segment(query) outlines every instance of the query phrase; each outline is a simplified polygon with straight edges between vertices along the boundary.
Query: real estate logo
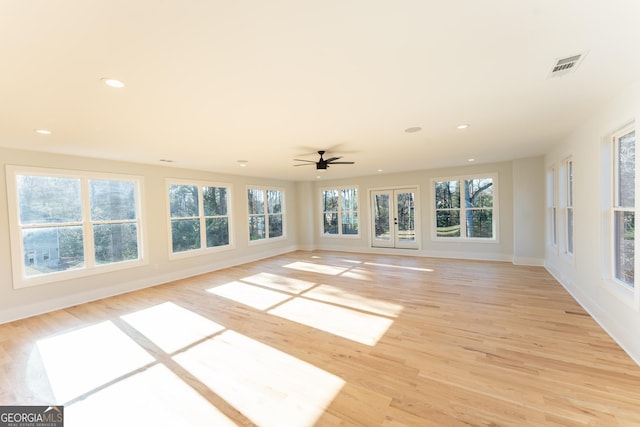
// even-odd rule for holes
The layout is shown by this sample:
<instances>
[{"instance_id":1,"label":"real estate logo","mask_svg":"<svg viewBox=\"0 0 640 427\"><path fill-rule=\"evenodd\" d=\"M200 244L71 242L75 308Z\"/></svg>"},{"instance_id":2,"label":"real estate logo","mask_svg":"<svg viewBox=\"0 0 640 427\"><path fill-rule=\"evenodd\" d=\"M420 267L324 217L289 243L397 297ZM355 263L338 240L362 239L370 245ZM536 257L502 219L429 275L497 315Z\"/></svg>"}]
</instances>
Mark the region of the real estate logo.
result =
<instances>
[{"instance_id":1,"label":"real estate logo","mask_svg":"<svg viewBox=\"0 0 640 427\"><path fill-rule=\"evenodd\" d=\"M0 427L64 427L64 406L0 406Z\"/></svg>"}]
</instances>

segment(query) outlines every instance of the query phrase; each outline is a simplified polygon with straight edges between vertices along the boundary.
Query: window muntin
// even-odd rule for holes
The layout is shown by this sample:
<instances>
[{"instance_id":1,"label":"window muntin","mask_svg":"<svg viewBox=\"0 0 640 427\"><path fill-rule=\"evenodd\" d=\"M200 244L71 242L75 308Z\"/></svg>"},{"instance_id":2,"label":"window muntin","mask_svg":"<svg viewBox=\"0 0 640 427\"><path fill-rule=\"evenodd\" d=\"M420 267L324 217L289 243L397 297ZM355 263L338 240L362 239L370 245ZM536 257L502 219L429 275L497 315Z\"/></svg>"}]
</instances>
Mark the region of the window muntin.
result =
<instances>
[{"instance_id":1,"label":"window muntin","mask_svg":"<svg viewBox=\"0 0 640 427\"><path fill-rule=\"evenodd\" d=\"M494 202L494 190L496 181L494 177L466 177L460 178L434 181L435 237L446 239L453 238L468 239L495 239Z\"/></svg>"},{"instance_id":2,"label":"window muntin","mask_svg":"<svg viewBox=\"0 0 640 427\"><path fill-rule=\"evenodd\" d=\"M627 130L616 134L613 138L614 163L613 168L614 183L613 195L612 217L614 272L614 279L633 289L635 278L635 186L636 164L636 145L635 130Z\"/></svg>"},{"instance_id":3,"label":"window muntin","mask_svg":"<svg viewBox=\"0 0 640 427\"><path fill-rule=\"evenodd\" d=\"M231 247L230 229L231 225L229 208L230 188L227 184L215 184L198 182L192 183L169 182L169 204L171 228L171 248L172 254L186 253L215 248Z\"/></svg>"},{"instance_id":4,"label":"window muntin","mask_svg":"<svg viewBox=\"0 0 640 427\"><path fill-rule=\"evenodd\" d=\"M12 239L12 254L14 265L14 287L18 288L51 282L94 273L95 268L123 268L142 262L140 206L140 178L117 175L11 166L7 168Z\"/></svg>"},{"instance_id":5,"label":"window muntin","mask_svg":"<svg viewBox=\"0 0 640 427\"><path fill-rule=\"evenodd\" d=\"M248 211L249 241L257 241L280 238L284 238L284 192L278 189L256 188L247 188Z\"/></svg>"},{"instance_id":6,"label":"window muntin","mask_svg":"<svg viewBox=\"0 0 640 427\"><path fill-rule=\"evenodd\" d=\"M359 236L359 216L358 189L355 187L346 187L344 188L339 188L323 189L321 195L322 199L323 213L322 233L326 236Z\"/></svg>"}]
</instances>

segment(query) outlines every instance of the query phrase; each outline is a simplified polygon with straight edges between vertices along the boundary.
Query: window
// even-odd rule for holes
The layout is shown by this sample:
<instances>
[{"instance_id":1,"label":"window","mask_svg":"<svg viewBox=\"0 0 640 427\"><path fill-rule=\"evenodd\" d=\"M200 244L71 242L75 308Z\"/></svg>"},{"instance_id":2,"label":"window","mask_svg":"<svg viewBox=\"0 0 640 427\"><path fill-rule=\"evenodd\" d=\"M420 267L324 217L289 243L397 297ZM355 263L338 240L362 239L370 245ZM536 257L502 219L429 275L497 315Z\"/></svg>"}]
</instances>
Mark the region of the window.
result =
<instances>
[{"instance_id":1,"label":"window","mask_svg":"<svg viewBox=\"0 0 640 427\"><path fill-rule=\"evenodd\" d=\"M437 239L496 239L496 222L494 217L496 186L496 177L488 177L465 177L434 181L435 235Z\"/></svg>"},{"instance_id":2,"label":"window","mask_svg":"<svg viewBox=\"0 0 640 427\"><path fill-rule=\"evenodd\" d=\"M572 159L568 159L565 161L566 187L566 205L565 209L566 249L567 254L573 255L574 251L574 222L573 199L573 163Z\"/></svg>"},{"instance_id":3,"label":"window","mask_svg":"<svg viewBox=\"0 0 640 427\"><path fill-rule=\"evenodd\" d=\"M171 241L171 249L173 254L231 246L229 205L230 187L226 185L203 183L188 183L170 182L168 186L169 190L169 198Z\"/></svg>"},{"instance_id":4,"label":"window","mask_svg":"<svg viewBox=\"0 0 640 427\"><path fill-rule=\"evenodd\" d=\"M11 222L12 252L14 267L14 287L25 287L94 273L97 268L124 268L142 262L141 248L140 195L141 178L67 171L17 167L7 167Z\"/></svg>"},{"instance_id":5,"label":"window","mask_svg":"<svg viewBox=\"0 0 640 427\"><path fill-rule=\"evenodd\" d=\"M249 237L250 241L257 241L284 237L284 225L283 208L284 200L282 191L276 189L254 188L249 188L247 191L248 198L249 230Z\"/></svg>"},{"instance_id":6,"label":"window","mask_svg":"<svg viewBox=\"0 0 640 427\"><path fill-rule=\"evenodd\" d=\"M357 188L340 188L338 189L326 189L322 191L323 221L322 229L324 235L329 236L333 235L338 236L359 236L358 203L358 192Z\"/></svg>"},{"instance_id":7,"label":"window","mask_svg":"<svg viewBox=\"0 0 640 427\"><path fill-rule=\"evenodd\" d=\"M636 144L635 131L628 129L613 136L613 193L612 216L613 220L612 229L613 242L614 276L616 280L629 287L634 288L635 238L635 190L636 158L635 154Z\"/></svg>"},{"instance_id":8,"label":"window","mask_svg":"<svg viewBox=\"0 0 640 427\"><path fill-rule=\"evenodd\" d=\"M556 169L553 167L549 169L547 177L547 193L548 201L547 199L549 226L549 242L552 247L557 248L557 210L556 173Z\"/></svg>"}]
</instances>

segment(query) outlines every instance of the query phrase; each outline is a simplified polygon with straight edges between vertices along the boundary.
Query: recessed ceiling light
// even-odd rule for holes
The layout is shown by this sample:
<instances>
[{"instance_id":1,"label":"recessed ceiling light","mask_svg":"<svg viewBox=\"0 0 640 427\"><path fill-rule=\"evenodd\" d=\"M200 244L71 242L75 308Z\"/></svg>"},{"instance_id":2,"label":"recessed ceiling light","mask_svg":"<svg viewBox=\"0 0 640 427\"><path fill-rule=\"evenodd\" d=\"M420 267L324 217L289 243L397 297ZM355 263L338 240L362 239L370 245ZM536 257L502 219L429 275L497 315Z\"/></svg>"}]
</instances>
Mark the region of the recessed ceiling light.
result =
<instances>
[{"instance_id":1,"label":"recessed ceiling light","mask_svg":"<svg viewBox=\"0 0 640 427\"><path fill-rule=\"evenodd\" d=\"M456 128L462 130L462 129L466 129L470 127L470 125L468 124L461 124L456 127Z\"/></svg>"},{"instance_id":2,"label":"recessed ceiling light","mask_svg":"<svg viewBox=\"0 0 640 427\"><path fill-rule=\"evenodd\" d=\"M377 172L383 172L383 169L377 169Z\"/></svg>"},{"instance_id":3,"label":"recessed ceiling light","mask_svg":"<svg viewBox=\"0 0 640 427\"><path fill-rule=\"evenodd\" d=\"M165 159L159 159L160 162L171 163L175 162L173 161L175 160Z\"/></svg>"},{"instance_id":4,"label":"recessed ceiling light","mask_svg":"<svg viewBox=\"0 0 640 427\"><path fill-rule=\"evenodd\" d=\"M409 133L415 133L420 131L423 129L420 127L409 127L404 130L404 132Z\"/></svg>"},{"instance_id":5,"label":"recessed ceiling light","mask_svg":"<svg viewBox=\"0 0 640 427\"><path fill-rule=\"evenodd\" d=\"M125 84L121 81L116 79L106 78L102 78L101 81L105 84L111 87L116 88L121 88L125 87Z\"/></svg>"},{"instance_id":6,"label":"recessed ceiling light","mask_svg":"<svg viewBox=\"0 0 640 427\"><path fill-rule=\"evenodd\" d=\"M248 163L248 161L246 160L238 160L237 163L238 163L240 167L246 167Z\"/></svg>"},{"instance_id":7,"label":"recessed ceiling light","mask_svg":"<svg viewBox=\"0 0 640 427\"><path fill-rule=\"evenodd\" d=\"M319 175L315 177L318 179L321 179L321 176Z\"/></svg>"},{"instance_id":8,"label":"recessed ceiling light","mask_svg":"<svg viewBox=\"0 0 640 427\"><path fill-rule=\"evenodd\" d=\"M36 129L35 132L42 135L50 135L52 132L50 130L42 129Z\"/></svg>"},{"instance_id":9,"label":"recessed ceiling light","mask_svg":"<svg viewBox=\"0 0 640 427\"><path fill-rule=\"evenodd\" d=\"M475 160L475 158L470 158L466 160L469 162L474 162Z\"/></svg>"}]
</instances>

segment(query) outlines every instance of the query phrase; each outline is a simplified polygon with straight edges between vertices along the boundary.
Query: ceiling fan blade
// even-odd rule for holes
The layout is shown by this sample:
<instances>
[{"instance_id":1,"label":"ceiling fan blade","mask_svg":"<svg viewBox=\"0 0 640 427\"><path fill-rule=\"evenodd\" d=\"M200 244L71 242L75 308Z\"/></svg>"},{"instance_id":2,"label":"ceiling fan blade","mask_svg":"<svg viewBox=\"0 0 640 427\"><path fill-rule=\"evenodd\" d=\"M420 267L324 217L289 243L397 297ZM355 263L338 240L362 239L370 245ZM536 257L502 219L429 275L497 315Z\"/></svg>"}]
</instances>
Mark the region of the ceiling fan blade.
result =
<instances>
[{"instance_id":1,"label":"ceiling fan blade","mask_svg":"<svg viewBox=\"0 0 640 427\"><path fill-rule=\"evenodd\" d=\"M332 165L339 164L355 164L355 162L351 161L347 162L331 162Z\"/></svg>"},{"instance_id":2,"label":"ceiling fan blade","mask_svg":"<svg viewBox=\"0 0 640 427\"><path fill-rule=\"evenodd\" d=\"M312 163L316 163L315 161L300 159L292 159L295 161L307 162Z\"/></svg>"},{"instance_id":3,"label":"ceiling fan blade","mask_svg":"<svg viewBox=\"0 0 640 427\"><path fill-rule=\"evenodd\" d=\"M343 157L330 157L332 158L326 159L327 164L328 163L331 163Z\"/></svg>"},{"instance_id":4,"label":"ceiling fan blade","mask_svg":"<svg viewBox=\"0 0 640 427\"><path fill-rule=\"evenodd\" d=\"M308 166L313 164L311 163L306 163L304 164L297 164L292 166Z\"/></svg>"}]
</instances>

